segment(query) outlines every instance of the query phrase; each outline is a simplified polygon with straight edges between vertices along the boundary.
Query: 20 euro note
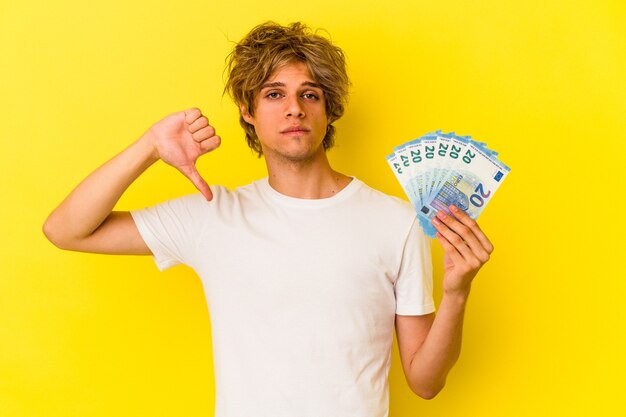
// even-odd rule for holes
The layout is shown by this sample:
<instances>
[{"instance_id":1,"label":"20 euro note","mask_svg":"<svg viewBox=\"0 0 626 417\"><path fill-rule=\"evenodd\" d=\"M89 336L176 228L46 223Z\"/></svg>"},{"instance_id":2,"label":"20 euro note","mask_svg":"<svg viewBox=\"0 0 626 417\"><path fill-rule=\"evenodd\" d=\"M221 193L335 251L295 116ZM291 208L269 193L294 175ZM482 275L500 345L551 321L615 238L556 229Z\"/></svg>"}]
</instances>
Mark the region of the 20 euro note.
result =
<instances>
[{"instance_id":1,"label":"20 euro note","mask_svg":"<svg viewBox=\"0 0 626 417\"><path fill-rule=\"evenodd\" d=\"M439 210L450 214L448 207L453 204L465 211L473 219L477 219L510 171L508 167L498 160L496 152L487 148L485 143L473 141L469 136L458 136L453 133L443 134L438 130L394 149L398 151L387 157L390 166L396 175L417 213L421 227L428 236L435 237L436 230L430 221ZM410 163L420 159L409 160L408 166L401 156L411 147L419 149L418 142L422 145L425 151L423 155L426 163ZM430 155L429 148L437 150L430 161L428 161Z\"/></svg>"},{"instance_id":2,"label":"20 euro note","mask_svg":"<svg viewBox=\"0 0 626 417\"><path fill-rule=\"evenodd\" d=\"M428 171L425 167L427 160L423 146L423 142L429 139L434 140L441 131L427 133L421 137L394 148L394 153L387 156L387 160L398 181L412 204L417 210L424 204L427 193L426 188L428 180L425 175Z\"/></svg>"}]
</instances>

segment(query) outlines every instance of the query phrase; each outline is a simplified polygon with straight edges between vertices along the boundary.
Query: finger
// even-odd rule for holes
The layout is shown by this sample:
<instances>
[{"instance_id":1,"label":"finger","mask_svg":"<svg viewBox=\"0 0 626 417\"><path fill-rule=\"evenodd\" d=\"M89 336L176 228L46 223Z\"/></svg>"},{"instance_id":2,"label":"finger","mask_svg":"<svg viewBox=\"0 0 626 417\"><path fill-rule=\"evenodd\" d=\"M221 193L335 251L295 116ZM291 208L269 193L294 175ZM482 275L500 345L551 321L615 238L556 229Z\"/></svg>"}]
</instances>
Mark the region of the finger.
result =
<instances>
[{"instance_id":1,"label":"finger","mask_svg":"<svg viewBox=\"0 0 626 417\"><path fill-rule=\"evenodd\" d=\"M456 264L459 264L465 261L462 255L461 255L453 244L449 242L443 234L437 231L436 235L437 239L440 243L445 252L450 256L452 261Z\"/></svg>"},{"instance_id":2,"label":"finger","mask_svg":"<svg viewBox=\"0 0 626 417\"><path fill-rule=\"evenodd\" d=\"M454 216L460 221L468 227L469 227L480 242L482 246L489 255L493 252L494 247L493 245L484 233L476 221L471 218L466 212L453 205L452 204L449 208Z\"/></svg>"},{"instance_id":3,"label":"finger","mask_svg":"<svg viewBox=\"0 0 626 417\"><path fill-rule=\"evenodd\" d=\"M201 150L205 153L212 151L221 145L221 138L218 136L213 136L207 139L206 139L199 143Z\"/></svg>"},{"instance_id":4,"label":"finger","mask_svg":"<svg viewBox=\"0 0 626 417\"><path fill-rule=\"evenodd\" d=\"M437 213L437 217L444 223L465 242L473 254L474 257L480 259L483 263L488 261L489 257L489 254L483 246L475 234L475 222L464 213L460 213L460 210L457 210L457 213L465 215L463 219L467 225L455 218L453 210L450 216L441 211Z\"/></svg>"},{"instance_id":5,"label":"finger","mask_svg":"<svg viewBox=\"0 0 626 417\"><path fill-rule=\"evenodd\" d=\"M209 125L193 133L192 132L192 137L196 142L200 142L211 137L215 136L215 129L211 126Z\"/></svg>"},{"instance_id":6,"label":"finger","mask_svg":"<svg viewBox=\"0 0 626 417\"><path fill-rule=\"evenodd\" d=\"M208 119L204 116L201 116L198 118L190 124L189 123L187 128L190 133L194 133L201 130L202 129L208 127L209 125Z\"/></svg>"},{"instance_id":7,"label":"finger","mask_svg":"<svg viewBox=\"0 0 626 417\"><path fill-rule=\"evenodd\" d=\"M465 261L475 263L476 258L462 237L451 229L449 226L442 221L442 212L439 212L437 217L433 217L432 222L433 224L441 235L446 238L449 243L452 244Z\"/></svg>"},{"instance_id":8,"label":"finger","mask_svg":"<svg viewBox=\"0 0 626 417\"><path fill-rule=\"evenodd\" d=\"M197 108L191 108L184 111L185 115L185 120L187 124L191 124L192 123L202 115L201 111Z\"/></svg>"},{"instance_id":9,"label":"finger","mask_svg":"<svg viewBox=\"0 0 626 417\"><path fill-rule=\"evenodd\" d=\"M196 166L191 165L180 169L183 174L188 178L207 200L207 201L211 201L213 196L209 186L206 182L201 176L195 167Z\"/></svg>"}]
</instances>

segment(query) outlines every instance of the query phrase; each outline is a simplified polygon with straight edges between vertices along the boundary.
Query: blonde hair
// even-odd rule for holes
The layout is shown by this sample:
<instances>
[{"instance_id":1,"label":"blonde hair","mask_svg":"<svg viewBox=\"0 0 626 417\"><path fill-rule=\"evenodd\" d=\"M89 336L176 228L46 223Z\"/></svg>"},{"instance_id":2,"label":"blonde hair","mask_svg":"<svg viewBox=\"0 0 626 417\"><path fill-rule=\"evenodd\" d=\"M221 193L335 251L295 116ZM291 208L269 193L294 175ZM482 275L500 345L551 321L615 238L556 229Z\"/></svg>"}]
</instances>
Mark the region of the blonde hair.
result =
<instances>
[{"instance_id":1,"label":"blonde hair","mask_svg":"<svg viewBox=\"0 0 626 417\"><path fill-rule=\"evenodd\" d=\"M340 48L332 44L330 40L310 31L307 26L299 22L285 26L269 21L255 27L236 45L228 56L226 70L228 74L224 92L228 92L238 106L243 105L250 115L254 115L254 101L264 82L280 67L289 63L301 62L306 64L315 82L320 85L324 93L326 113L329 123L323 144L325 150L331 148L334 143L335 127L331 124L343 115L347 99L350 82L346 72L345 56ZM240 123L244 130L249 147L261 157L262 148L253 126L245 121L240 113Z\"/></svg>"}]
</instances>

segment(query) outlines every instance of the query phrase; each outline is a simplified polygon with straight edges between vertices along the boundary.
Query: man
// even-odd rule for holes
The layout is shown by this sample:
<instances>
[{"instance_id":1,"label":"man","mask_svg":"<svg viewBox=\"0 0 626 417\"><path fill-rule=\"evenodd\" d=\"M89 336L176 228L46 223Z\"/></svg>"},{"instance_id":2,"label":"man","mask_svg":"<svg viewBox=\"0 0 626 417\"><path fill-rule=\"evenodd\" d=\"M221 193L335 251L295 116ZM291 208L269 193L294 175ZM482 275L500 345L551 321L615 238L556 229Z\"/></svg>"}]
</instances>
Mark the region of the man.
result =
<instances>
[{"instance_id":1,"label":"man","mask_svg":"<svg viewBox=\"0 0 626 417\"><path fill-rule=\"evenodd\" d=\"M161 270L181 262L192 266L202 279L211 315L217 392L216 417L282 416L351 416L376 417L388 415L388 373L395 325L403 368L410 388L423 398L433 398L441 389L460 352L463 316L473 278L494 248L476 223L453 206L451 216L440 212L434 222L444 253L443 299L435 316L431 287L430 246L416 222L415 213L407 203L373 190L357 179L332 170L325 152L333 145L334 123L343 113L348 84L343 53L329 42L298 23L283 27L270 22L254 28L234 49L229 60L229 77L226 87L239 107L249 146L265 158L269 176L233 191L215 185L210 188L195 169L196 158L219 147L220 139L198 108L174 113L157 122L136 142L92 173L53 211L44 226L45 235L60 248L86 252L153 255ZM201 193L176 199L151 208L132 212L111 212L128 185L159 158L179 170L192 181Z\"/></svg>"}]
</instances>

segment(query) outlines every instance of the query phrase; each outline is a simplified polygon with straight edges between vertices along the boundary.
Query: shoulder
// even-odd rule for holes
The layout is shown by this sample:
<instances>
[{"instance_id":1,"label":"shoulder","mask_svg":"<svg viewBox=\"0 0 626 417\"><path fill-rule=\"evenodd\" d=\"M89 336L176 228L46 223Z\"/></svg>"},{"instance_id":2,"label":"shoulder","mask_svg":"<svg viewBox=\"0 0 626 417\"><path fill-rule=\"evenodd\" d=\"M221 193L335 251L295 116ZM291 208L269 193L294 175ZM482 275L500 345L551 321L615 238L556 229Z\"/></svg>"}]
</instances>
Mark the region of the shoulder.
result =
<instances>
[{"instance_id":1,"label":"shoulder","mask_svg":"<svg viewBox=\"0 0 626 417\"><path fill-rule=\"evenodd\" d=\"M356 213L361 213L358 217L365 218L369 228L384 229L389 233L406 236L416 220L416 213L413 207L406 201L373 188L363 182L359 181L360 183L357 192L352 200L354 205L351 209Z\"/></svg>"},{"instance_id":2,"label":"shoulder","mask_svg":"<svg viewBox=\"0 0 626 417\"><path fill-rule=\"evenodd\" d=\"M406 201L394 196L389 195L379 190L373 188L360 180L354 179L360 182L360 187L358 191L358 197L362 202L366 203L376 210L380 210L385 212L385 214L392 214L403 217L414 218L416 214L412 206Z\"/></svg>"},{"instance_id":3,"label":"shoulder","mask_svg":"<svg viewBox=\"0 0 626 417\"><path fill-rule=\"evenodd\" d=\"M210 188L214 197L209 201L201 194L197 193L191 194L169 200L167 202L175 202L179 204L187 205L200 206L205 208L209 208L223 204L230 204L242 199L253 197L258 193L258 188L257 183L260 181L256 181L246 185L231 189L225 186L211 183Z\"/></svg>"},{"instance_id":4,"label":"shoulder","mask_svg":"<svg viewBox=\"0 0 626 417\"><path fill-rule=\"evenodd\" d=\"M134 212L156 213L167 213L178 216L203 217L209 212L222 211L226 211L241 198L242 190L245 195L245 191L248 186L238 188L233 191L226 187L221 185L211 184L210 188L214 197L209 201L199 192L169 199L149 207L139 210L134 210Z\"/></svg>"}]
</instances>

